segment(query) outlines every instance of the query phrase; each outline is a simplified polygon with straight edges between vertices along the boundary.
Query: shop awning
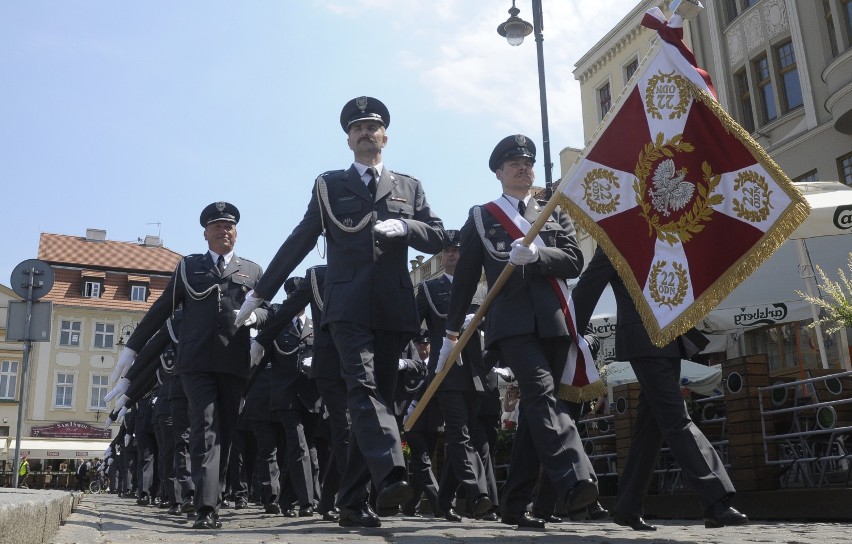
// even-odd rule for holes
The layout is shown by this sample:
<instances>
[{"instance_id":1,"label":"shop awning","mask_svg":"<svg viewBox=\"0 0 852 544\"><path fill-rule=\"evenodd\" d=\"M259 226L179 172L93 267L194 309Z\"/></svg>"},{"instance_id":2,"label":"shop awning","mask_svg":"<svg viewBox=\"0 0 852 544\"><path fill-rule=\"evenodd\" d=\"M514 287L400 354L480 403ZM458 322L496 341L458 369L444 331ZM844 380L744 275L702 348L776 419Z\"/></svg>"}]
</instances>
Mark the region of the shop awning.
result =
<instances>
[{"instance_id":1,"label":"shop awning","mask_svg":"<svg viewBox=\"0 0 852 544\"><path fill-rule=\"evenodd\" d=\"M109 445L112 440L79 439L44 438L21 438L20 453L34 459L77 459L102 457L104 451ZM9 437L4 445L7 459L13 460L15 452L15 437Z\"/></svg>"}]
</instances>

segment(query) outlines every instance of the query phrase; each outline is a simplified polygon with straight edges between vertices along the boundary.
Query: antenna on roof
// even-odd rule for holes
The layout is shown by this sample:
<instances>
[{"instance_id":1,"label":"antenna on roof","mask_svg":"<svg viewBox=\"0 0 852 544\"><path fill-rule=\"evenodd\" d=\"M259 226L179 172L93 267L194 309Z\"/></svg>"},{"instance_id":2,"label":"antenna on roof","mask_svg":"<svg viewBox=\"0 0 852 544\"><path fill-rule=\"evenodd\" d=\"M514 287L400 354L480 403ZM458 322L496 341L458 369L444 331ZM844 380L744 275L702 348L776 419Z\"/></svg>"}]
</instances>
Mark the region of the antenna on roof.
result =
<instances>
[{"instance_id":1,"label":"antenna on roof","mask_svg":"<svg viewBox=\"0 0 852 544\"><path fill-rule=\"evenodd\" d=\"M158 227L158 232L157 237L160 238L161 238L161 222L157 221L159 222L156 222L146 223L146 225L157 225Z\"/></svg>"}]
</instances>

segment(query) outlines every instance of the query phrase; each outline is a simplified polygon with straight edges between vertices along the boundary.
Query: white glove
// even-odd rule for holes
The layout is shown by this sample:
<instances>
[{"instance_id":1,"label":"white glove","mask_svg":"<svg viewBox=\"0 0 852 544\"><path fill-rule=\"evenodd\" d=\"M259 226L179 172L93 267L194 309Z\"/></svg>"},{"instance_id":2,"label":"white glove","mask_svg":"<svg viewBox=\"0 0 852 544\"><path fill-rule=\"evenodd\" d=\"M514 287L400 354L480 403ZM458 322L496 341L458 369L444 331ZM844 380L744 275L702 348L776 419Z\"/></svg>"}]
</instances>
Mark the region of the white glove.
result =
<instances>
[{"instance_id":1,"label":"white glove","mask_svg":"<svg viewBox=\"0 0 852 544\"><path fill-rule=\"evenodd\" d=\"M451 352L457 343L457 340L452 340L444 336L441 349L440 349L435 372L436 375L440 373L447 361Z\"/></svg>"},{"instance_id":2,"label":"white glove","mask_svg":"<svg viewBox=\"0 0 852 544\"><path fill-rule=\"evenodd\" d=\"M110 448L109 446L105 449L103 457L106 458L110 456L112 452L111 446Z\"/></svg>"},{"instance_id":3,"label":"white glove","mask_svg":"<svg viewBox=\"0 0 852 544\"><path fill-rule=\"evenodd\" d=\"M125 394L123 394L116 400L115 407L116 408L123 408L127 406L129 399Z\"/></svg>"},{"instance_id":4,"label":"white glove","mask_svg":"<svg viewBox=\"0 0 852 544\"><path fill-rule=\"evenodd\" d=\"M131 383L127 378L121 377L118 382L112 390L105 395L104 400L105 402L109 402L114 398L124 394L128 389Z\"/></svg>"},{"instance_id":5,"label":"white glove","mask_svg":"<svg viewBox=\"0 0 852 544\"><path fill-rule=\"evenodd\" d=\"M312 357L306 357L301 360L300 369L300 371L305 374L308 375L312 365Z\"/></svg>"},{"instance_id":6,"label":"white glove","mask_svg":"<svg viewBox=\"0 0 852 544\"><path fill-rule=\"evenodd\" d=\"M469 326L475 315L475 314L471 313L466 315L463 322L462 329L466 329Z\"/></svg>"},{"instance_id":7,"label":"white glove","mask_svg":"<svg viewBox=\"0 0 852 544\"><path fill-rule=\"evenodd\" d=\"M124 438L124 445L127 446L129 445L131 439L131 435L127 434L126 434Z\"/></svg>"},{"instance_id":8,"label":"white glove","mask_svg":"<svg viewBox=\"0 0 852 544\"><path fill-rule=\"evenodd\" d=\"M526 265L536 261L539 258L537 246L533 242L528 246L524 246L522 243L523 239L521 238L514 241L511 245L512 248L509 256L509 260L513 265L520 266Z\"/></svg>"},{"instance_id":9,"label":"white glove","mask_svg":"<svg viewBox=\"0 0 852 544\"><path fill-rule=\"evenodd\" d=\"M265 351L263 347L260 343L253 339L252 338L250 349L250 363L252 367L253 367L259 364L264 355Z\"/></svg>"},{"instance_id":10,"label":"white glove","mask_svg":"<svg viewBox=\"0 0 852 544\"><path fill-rule=\"evenodd\" d=\"M506 382L511 382L515 380L514 376L510 369L506 368L495 367L491 370Z\"/></svg>"},{"instance_id":11,"label":"white glove","mask_svg":"<svg viewBox=\"0 0 852 544\"><path fill-rule=\"evenodd\" d=\"M403 426L405 426L406 425L408 420L413 413L418 403L418 401L417 400L413 400L409 405L409 406L405 415L403 419Z\"/></svg>"},{"instance_id":12,"label":"white glove","mask_svg":"<svg viewBox=\"0 0 852 544\"><path fill-rule=\"evenodd\" d=\"M124 375L132 364L136 356L136 352L129 348L125 347L122 351L116 364L116 366L110 378L110 383L115 383L119 378L124 376Z\"/></svg>"},{"instance_id":13,"label":"white glove","mask_svg":"<svg viewBox=\"0 0 852 544\"><path fill-rule=\"evenodd\" d=\"M104 429L109 429L109 428L114 422L111 418L107 417L104 424Z\"/></svg>"},{"instance_id":14,"label":"white glove","mask_svg":"<svg viewBox=\"0 0 852 544\"><path fill-rule=\"evenodd\" d=\"M241 326L250 327L256 323L257 319L256 312L252 311ZM239 312L242 310L234 310L235 317L238 321Z\"/></svg>"},{"instance_id":15,"label":"white glove","mask_svg":"<svg viewBox=\"0 0 852 544\"><path fill-rule=\"evenodd\" d=\"M264 299L254 297L254 290L247 292L244 302L236 315L235 325L239 327L246 323L251 317L255 309L257 309L264 301ZM256 321L256 314L254 318Z\"/></svg>"},{"instance_id":16,"label":"white glove","mask_svg":"<svg viewBox=\"0 0 852 544\"><path fill-rule=\"evenodd\" d=\"M127 406L123 406L119 411L117 415L117 421L123 421L124 418L127 411Z\"/></svg>"},{"instance_id":17,"label":"white glove","mask_svg":"<svg viewBox=\"0 0 852 544\"><path fill-rule=\"evenodd\" d=\"M374 231L387 237L400 237L407 234L407 226L403 221L396 219L391 219L377 222L374 227Z\"/></svg>"},{"instance_id":18,"label":"white glove","mask_svg":"<svg viewBox=\"0 0 852 544\"><path fill-rule=\"evenodd\" d=\"M399 372L400 371L406 370L408 366L407 361L403 359L399 359L398 368Z\"/></svg>"}]
</instances>

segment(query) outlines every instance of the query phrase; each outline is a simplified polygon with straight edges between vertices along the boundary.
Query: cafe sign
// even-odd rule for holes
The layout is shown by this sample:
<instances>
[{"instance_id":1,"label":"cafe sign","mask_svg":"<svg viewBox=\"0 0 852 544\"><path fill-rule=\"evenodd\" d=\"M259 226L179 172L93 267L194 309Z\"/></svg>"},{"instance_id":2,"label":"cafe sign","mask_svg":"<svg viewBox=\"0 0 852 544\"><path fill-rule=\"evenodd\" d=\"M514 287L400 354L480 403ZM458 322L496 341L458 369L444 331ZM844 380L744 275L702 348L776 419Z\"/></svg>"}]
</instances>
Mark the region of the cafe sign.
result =
<instances>
[{"instance_id":1,"label":"cafe sign","mask_svg":"<svg viewBox=\"0 0 852 544\"><path fill-rule=\"evenodd\" d=\"M101 429L85 423L79 422L60 422L47 426L33 427L31 430L31 437L68 438L76 438L107 439L111 438L111 431L107 429Z\"/></svg>"}]
</instances>

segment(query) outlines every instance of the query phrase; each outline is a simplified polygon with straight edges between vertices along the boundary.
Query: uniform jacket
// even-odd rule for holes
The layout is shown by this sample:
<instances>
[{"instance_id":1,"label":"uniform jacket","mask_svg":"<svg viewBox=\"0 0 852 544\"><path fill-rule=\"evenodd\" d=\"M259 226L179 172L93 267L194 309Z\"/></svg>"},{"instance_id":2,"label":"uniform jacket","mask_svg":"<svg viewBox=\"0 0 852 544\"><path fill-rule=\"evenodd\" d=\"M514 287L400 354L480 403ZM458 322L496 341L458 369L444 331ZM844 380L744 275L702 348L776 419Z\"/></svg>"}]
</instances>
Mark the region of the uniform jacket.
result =
<instances>
[{"instance_id":1,"label":"uniform jacket","mask_svg":"<svg viewBox=\"0 0 852 544\"><path fill-rule=\"evenodd\" d=\"M250 359L249 353L250 343L249 328L234 326L235 310L239 310L245 298L245 294L255 286L262 273L261 267L253 262L234 255L221 278L209 253L190 255L184 258L186 283L179 265L160 298L155 302L137 326L126 346L138 352L152 335L161 327L179 305L183 305L183 317L175 367L175 374L190 372L209 372L230 374L244 378L248 376ZM257 325L261 326L267 318L267 308L261 307L256 310ZM208 295L199 298L197 294L209 291Z\"/></svg>"},{"instance_id":2,"label":"uniform jacket","mask_svg":"<svg viewBox=\"0 0 852 544\"><path fill-rule=\"evenodd\" d=\"M318 412L320 408L320 396L313 380L308 377L301 369L301 362L303 358L312 356L313 327L311 319L306 319L300 334L291 320L288 326L282 329L275 338L271 347L272 368L266 372L270 372L271 390L270 410L295 410L303 407L312 412Z\"/></svg>"},{"instance_id":3,"label":"uniform jacket","mask_svg":"<svg viewBox=\"0 0 852 544\"><path fill-rule=\"evenodd\" d=\"M315 186L306 212L302 220L282 245L255 289L257 295L268 300L275 294L289 275L312 249L324 228L327 247L327 265L322 326L335 321L353 322L374 329L394 331L415 332L420 328L414 301L414 289L408 273L408 247L430 254L442 251L444 232L440 219L432 213L420 182L408 176L383 169L374 200L353 165L347 170L328 172L321 176L327 190L327 199L322 196L320 178ZM376 235L372 229L375 220L400 219L408 226L407 236L391 238ZM366 218L367 222L363 229L353 233L345 230L359 225Z\"/></svg>"},{"instance_id":4,"label":"uniform jacket","mask_svg":"<svg viewBox=\"0 0 852 544\"><path fill-rule=\"evenodd\" d=\"M686 345L692 344L701 350L709 342L697 329L692 329L684 335L690 340L685 345L682 337L660 348L656 347L651 341L639 314L628 291L608 257L599 247L572 292L576 315L578 330L585 330L600 296L607 284L611 284L617 305L617 317L615 347L616 359L627 361L642 357L684 358L693 356L696 351L684 349Z\"/></svg>"},{"instance_id":5,"label":"uniform jacket","mask_svg":"<svg viewBox=\"0 0 852 544\"><path fill-rule=\"evenodd\" d=\"M421 319L425 320L429 333L431 348L429 359L429 371L434 374L441 346L446 335L446 318L452 284L445 274L420 284L416 298L418 313ZM477 331L462 351L462 365L453 365L441 383L439 389L445 391L484 391L484 377L487 371L483 368L481 335ZM467 313L475 313L485 298L485 289L480 286L476 291Z\"/></svg>"},{"instance_id":6,"label":"uniform jacket","mask_svg":"<svg viewBox=\"0 0 852 544\"><path fill-rule=\"evenodd\" d=\"M557 207L539 234L546 247L538 248L539 260L528 265L516 267L506 283L493 300L485 324L485 346L490 348L503 338L534 333L541 338L568 336L568 329L557 298L548 281L549 276L565 279L577 277L583 266L583 257L576 241L573 223L565 212ZM477 288L483 267L490 288L505 268L513 240L498 221L482 206L472 208L468 219L460 232L460 256L455 272L446 328L451 331L459 331ZM543 209L532 199L526 209L525 218L533 224ZM477 229L477 209L480 214L486 246Z\"/></svg>"},{"instance_id":7,"label":"uniform jacket","mask_svg":"<svg viewBox=\"0 0 852 544\"><path fill-rule=\"evenodd\" d=\"M413 401L419 401L434 376L433 372L428 371L426 362L422 361L414 345L410 342L402 356L407 364L406 369L401 370L397 382L396 393L394 399L394 409L397 416L403 419L408 412ZM438 402L433 399L426 407L412 427L411 432L437 432L444 426L444 419Z\"/></svg>"}]
</instances>

